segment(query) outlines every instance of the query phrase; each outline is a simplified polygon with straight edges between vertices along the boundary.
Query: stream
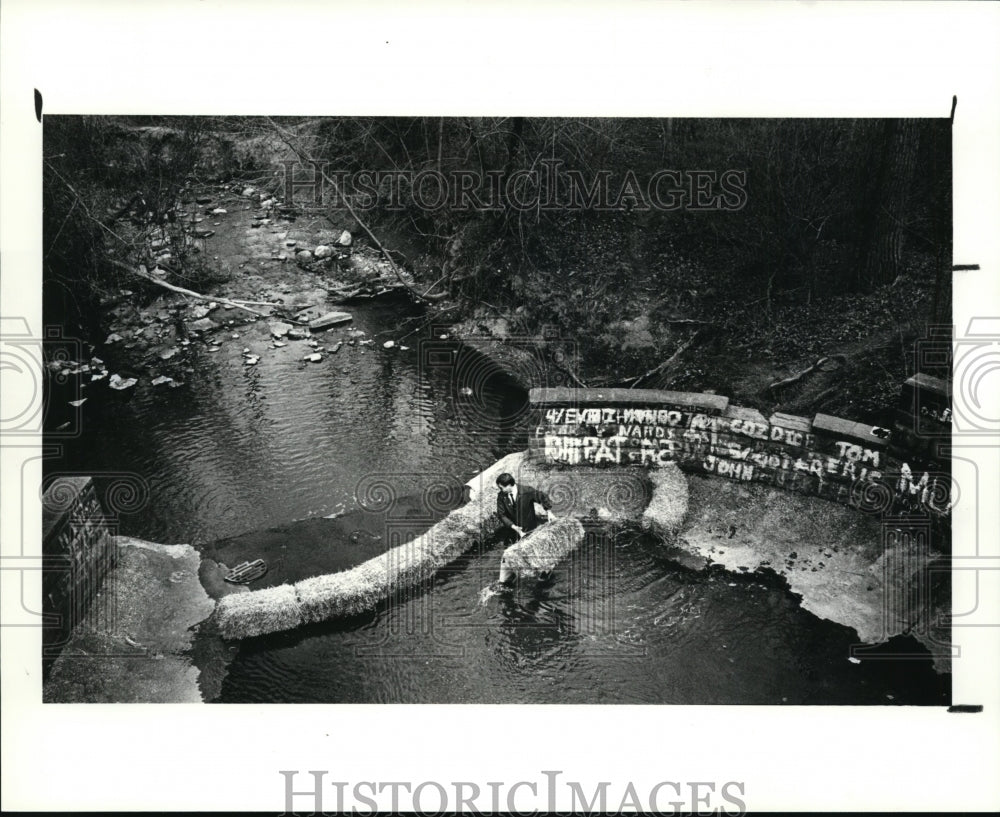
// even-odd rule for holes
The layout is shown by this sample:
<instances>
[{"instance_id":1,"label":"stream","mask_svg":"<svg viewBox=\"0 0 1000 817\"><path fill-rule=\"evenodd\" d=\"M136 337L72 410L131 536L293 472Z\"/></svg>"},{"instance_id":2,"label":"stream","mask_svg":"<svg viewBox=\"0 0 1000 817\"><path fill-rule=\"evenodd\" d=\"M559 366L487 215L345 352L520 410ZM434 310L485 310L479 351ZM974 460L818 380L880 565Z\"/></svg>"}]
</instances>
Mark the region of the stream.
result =
<instances>
[{"instance_id":1,"label":"stream","mask_svg":"<svg viewBox=\"0 0 1000 817\"><path fill-rule=\"evenodd\" d=\"M270 571L254 588L347 568L425 530L457 502L455 488L506 454L526 448L526 395L480 356L446 337L424 331L401 341L420 313L406 298L383 297L349 305L352 321L322 334L323 360L310 363L304 341L273 344L266 319L236 327L225 344L192 344L183 387L154 386L146 376L125 393L90 389L81 435L63 440L60 452L46 461L46 478L64 472L92 474L105 499L122 475L139 486L131 503L119 503L119 533L158 542L193 544L212 565L264 558ZM934 674L929 661L848 661L853 631L808 613L778 580L712 570L697 572L670 558L661 544L639 531L593 528L587 541L546 583L527 582L506 593L482 592L496 579L501 548L486 541L435 575L428 585L400 593L368 614L229 645L199 634L192 658L201 670L202 695L210 702L808 704L949 704L950 678ZM912 638L895 638L883 652L924 651ZM260 357L250 366L245 349Z\"/></svg>"}]
</instances>

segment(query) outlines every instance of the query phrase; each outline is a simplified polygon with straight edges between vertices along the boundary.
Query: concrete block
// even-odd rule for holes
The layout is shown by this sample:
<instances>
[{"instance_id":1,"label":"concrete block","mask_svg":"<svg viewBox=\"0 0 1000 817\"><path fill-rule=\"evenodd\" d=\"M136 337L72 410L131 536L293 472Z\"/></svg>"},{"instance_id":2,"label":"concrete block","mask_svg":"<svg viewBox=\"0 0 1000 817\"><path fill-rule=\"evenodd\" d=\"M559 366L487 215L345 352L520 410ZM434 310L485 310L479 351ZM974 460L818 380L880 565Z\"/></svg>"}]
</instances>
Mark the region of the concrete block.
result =
<instances>
[{"instance_id":1,"label":"concrete block","mask_svg":"<svg viewBox=\"0 0 1000 817\"><path fill-rule=\"evenodd\" d=\"M927 414L935 414L939 416L951 408L951 387L948 382L926 374L916 374L905 381L902 388L898 409L914 415Z\"/></svg>"},{"instance_id":2,"label":"concrete block","mask_svg":"<svg viewBox=\"0 0 1000 817\"><path fill-rule=\"evenodd\" d=\"M887 429L854 422L823 414L817 414L813 422L814 447L817 452L834 456L875 468L880 468L892 433Z\"/></svg>"},{"instance_id":3,"label":"concrete block","mask_svg":"<svg viewBox=\"0 0 1000 817\"><path fill-rule=\"evenodd\" d=\"M584 407L622 406L659 408L672 407L721 415L729 405L729 398L720 395L647 389L580 389L564 387L538 387L529 390L529 403L532 407L571 406Z\"/></svg>"},{"instance_id":4,"label":"concrete block","mask_svg":"<svg viewBox=\"0 0 1000 817\"><path fill-rule=\"evenodd\" d=\"M811 447L813 442L812 431L812 419L795 415L786 414L778 412L771 415L769 421L771 428L770 437L771 441L792 447L799 448Z\"/></svg>"}]
</instances>

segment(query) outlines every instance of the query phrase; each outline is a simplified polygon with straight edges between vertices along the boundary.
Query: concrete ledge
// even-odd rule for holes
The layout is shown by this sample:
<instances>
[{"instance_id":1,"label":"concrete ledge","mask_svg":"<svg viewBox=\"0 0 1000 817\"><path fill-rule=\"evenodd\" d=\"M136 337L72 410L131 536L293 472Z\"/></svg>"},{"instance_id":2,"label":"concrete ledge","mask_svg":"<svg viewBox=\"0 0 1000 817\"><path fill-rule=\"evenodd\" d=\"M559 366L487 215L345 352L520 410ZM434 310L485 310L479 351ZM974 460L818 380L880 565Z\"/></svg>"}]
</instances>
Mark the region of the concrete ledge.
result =
<instances>
[{"instance_id":1,"label":"concrete ledge","mask_svg":"<svg viewBox=\"0 0 1000 817\"><path fill-rule=\"evenodd\" d=\"M529 390L529 402L532 407L571 406L599 407L604 406L632 406L673 407L720 415L729 406L729 398L715 394L680 392L649 389L582 389L562 387L542 387Z\"/></svg>"},{"instance_id":2,"label":"concrete ledge","mask_svg":"<svg viewBox=\"0 0 1000 817\"><path fill-rule=\"evenodd\" d=\"M930 546L925 525L918 519L911 524L901 519L890 528L877 515L856 513L853 509L803 496L781 493L762 485L746 486L694 477L688 481L690 496L688 516L676 542L694 554L708 558L735 573L768 568L784 578L792 592L800 596L802 607L820 617L851 627L863 643L881 643L895 635L921 629L920 624L933 627L933 612L946 607L947 580L935 585L927 567L942 556ZM936 661L938 671L947 671L947 661ZM941 651L947 636L931 648ZM928 600L915 605L914 598Z\"/></svg>"},{"instance_id":3,"label":"concrete ledge","mask_svg":"<svg viewBox=\"0 0 1000 817\"><path fill-rule=\"evenodd\" d=\"M848 441L879 450L885 449L888 445L888 434L878 432L886 432L886 429L854 422L826 414L816 414L812 424L812 432L818 436L820 434L840 440Z\"/></svg>"},{"instance_id":4,"label":"concrete ledge","mask_svg":"<svg viewBox=\"0 0 1000 817\"><path fill-rule=\"evenodd\" d=\"M192 627L210 616L214 606L198 580L200 556L190 545L163 545L119 536L115 541L118 553L117 566L107 574L87 615L75 629L55 662L43 689L44 702L152 703L171 702L200 702L199 673L189 656L194 636Z\"/></svg>"}]
</instances>

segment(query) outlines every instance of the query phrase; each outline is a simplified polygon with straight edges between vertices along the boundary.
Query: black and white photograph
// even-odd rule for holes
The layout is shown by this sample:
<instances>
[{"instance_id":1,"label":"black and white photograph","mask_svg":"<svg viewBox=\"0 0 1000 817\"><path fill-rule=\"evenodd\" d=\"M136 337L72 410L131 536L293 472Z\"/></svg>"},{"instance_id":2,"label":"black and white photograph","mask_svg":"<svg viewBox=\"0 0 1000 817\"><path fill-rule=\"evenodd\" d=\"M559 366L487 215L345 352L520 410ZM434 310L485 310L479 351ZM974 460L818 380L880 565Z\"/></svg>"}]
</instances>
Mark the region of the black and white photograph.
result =
<instances>
[{"instance_id":1,"label":"black and white photograph","mask_svg":"<svg viewBox=\"0 0 1000 817\"><path fill-rule=\"evenodd\" d=\"M242 118L44 117L44 323L68 330L46 344L45 442L60 440L60 455L44 460L45 611L67 626L46 630L46 702L841 704L950 704L950 464L940 449L950 422L951 120L937 119Z\"/></svg>"},{"instance_id":2,"label":"black and white photograph","mask_svg":"<svg viewBox=\"0 0 1000 817\"><path fill-rule=\"evenodd\" d=\"M925 3L894 63L864 49L885 41L897 3L873 3L872 29L834 3L624 4L620 19L585 3L557 39L553 15L481 9L438 29L412 8L303 5L301 16L219 2L122 14L121 42L101 26L122 9L105 3L30 56L39 17L17 2L4 27L4 177L4 184L2 351L4 718L4 774L41 774L46 725L67 756L87 755L59 792L18 787L5 809L224 809L353 813L526 811L607 812L989 808L1000 794L985 778L996 757L997 489L997 212L998 60L922 56L952 3ZM995 9L953 12L975 43L1000 26ZM656 49L655 27L673 20L688 35L686 56ZM182 783L141 801L151 764ZM845 774L859 779L857 791L816 791ZM97 758L130 771L107 787ZM860 53L862 63L838 73L828 60ZM829 42L806 36L806 18L828 27ZM748 33L789 52L750 48Z\"/></svg>"}]
</instances>

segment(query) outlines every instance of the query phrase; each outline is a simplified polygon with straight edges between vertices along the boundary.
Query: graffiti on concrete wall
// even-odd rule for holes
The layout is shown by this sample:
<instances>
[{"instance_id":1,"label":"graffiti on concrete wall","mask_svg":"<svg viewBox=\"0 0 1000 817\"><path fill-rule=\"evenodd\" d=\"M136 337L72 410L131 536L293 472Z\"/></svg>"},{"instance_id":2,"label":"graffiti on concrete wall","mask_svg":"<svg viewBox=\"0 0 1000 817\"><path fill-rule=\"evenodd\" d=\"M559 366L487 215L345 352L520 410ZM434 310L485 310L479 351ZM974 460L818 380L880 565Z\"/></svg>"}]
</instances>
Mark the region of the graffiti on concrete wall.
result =
<instances>
[{"instance_id":1,"label":"graffiti on concrete wall","mask_svg":"<svg viewBox=\"0 0 1000 817\"><path fill-rule=\"evenodd\" d=\"M815 425L811 419L777 414L770 421L754 411L733 406L718 414L695 410L688 406L667 407L603 406L595 407L539 406L538 424L530 447L533 456L551 464L655 467L666 462L676 462L688 470L748 482L763 482L783 489L814 494L836 501L882 511L901 501L943 513L950 509L950 479L940 474L915 477L909 464L889 462L884 430L867 427L834 418L817 416Z\"/></svg>"}]
</instances>

